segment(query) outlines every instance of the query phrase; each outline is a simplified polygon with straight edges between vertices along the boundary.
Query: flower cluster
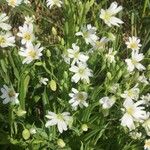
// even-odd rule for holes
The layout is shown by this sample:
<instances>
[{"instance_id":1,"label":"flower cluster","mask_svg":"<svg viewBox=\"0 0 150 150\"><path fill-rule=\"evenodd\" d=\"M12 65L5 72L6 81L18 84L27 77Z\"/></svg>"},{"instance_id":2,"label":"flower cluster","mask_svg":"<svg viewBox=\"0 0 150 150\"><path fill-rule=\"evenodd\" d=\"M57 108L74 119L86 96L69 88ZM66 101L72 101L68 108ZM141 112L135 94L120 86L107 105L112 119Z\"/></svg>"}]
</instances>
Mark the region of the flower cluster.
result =
<instances>
[{"instance_id":1,"label":"flower cluster","mask_svg":"<svg viewBox=\"0 0 150 150\"><path fill-rule=\"evenodd\" d=\"M130 144L126 146L129 140L138 141L142 141L142 145L145 150L150 150L150 95L149 90L150 80L148 58L150 53L145 50L150 44L142 39L140 33L133 29L134 23L132 26L132 33L129 28L127 33L123 33L127 29L122 30L126 25L126 15L124 19L123 7L124 1L120 4L116 2L112 2L108 8L104 8L103 2L99 2L91 0L85 1L75 0L71 1L55 0L36 1L24 0L6 0L1 3L7 6L6 12L0 12L0 47L3 53L0 59L0 75L1 87L0 106L5 104L9 117L3 116L0 112L2 137L6 133L10 133L8 140L12 143L22 144L25 147L33 147L37 144L40 145L37 149L61 149L65 147L70 149L106 149L109 140L114 138L118 133L118 136L113 144L118 143L117 147L121 149L127 149ZM58 12L67 15L63 17ZM59 16L53 18L53 13ZM23 139L20 140L20 130ZM9 9L15 13L9 13ZM19 21L13 17L19 17ZM56 19L61 16L62 20ZM134 144L131 148L135 149Z\"/></svg>"}]
</instances>

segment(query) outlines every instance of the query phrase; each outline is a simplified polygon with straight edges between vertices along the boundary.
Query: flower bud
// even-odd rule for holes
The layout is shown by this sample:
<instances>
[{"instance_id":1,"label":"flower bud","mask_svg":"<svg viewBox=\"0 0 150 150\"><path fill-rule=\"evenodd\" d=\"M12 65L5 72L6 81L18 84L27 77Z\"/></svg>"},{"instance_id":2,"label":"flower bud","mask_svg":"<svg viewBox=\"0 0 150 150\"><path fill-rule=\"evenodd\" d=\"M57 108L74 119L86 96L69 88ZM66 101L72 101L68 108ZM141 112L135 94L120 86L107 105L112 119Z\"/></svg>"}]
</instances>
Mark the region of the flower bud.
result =
<instances>
[{"instance_id":1,"label":"flower bud","mask_svg":"<svg viewBox=\"0 0 150 150\"><path fill-rule=\"evenodd\" d=\"M58 139L57 142L58 146L60 146L62 148L66 146L65 142L61 139Z\"/></svg>"},{"instance_id":2,"label":"flower bud","mask_svg":"<svg viewBox=\"0 0 150 150\"><path fill-rule=\"evenodd\" d=\"M88 131L88 127L87 124L83 124L81 128L82 128L83 131Z\"/></svg>"}]
</instances>

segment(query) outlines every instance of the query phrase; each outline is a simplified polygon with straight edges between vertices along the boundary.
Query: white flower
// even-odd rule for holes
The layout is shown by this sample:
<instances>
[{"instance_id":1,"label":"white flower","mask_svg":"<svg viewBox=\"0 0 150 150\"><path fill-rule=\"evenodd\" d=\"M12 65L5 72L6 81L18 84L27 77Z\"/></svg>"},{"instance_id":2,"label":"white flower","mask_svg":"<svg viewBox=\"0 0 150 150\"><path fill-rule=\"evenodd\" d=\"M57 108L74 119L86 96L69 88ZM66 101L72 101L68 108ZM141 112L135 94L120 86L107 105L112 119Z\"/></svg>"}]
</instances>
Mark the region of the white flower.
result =
<instances>
[{"instance_id":1,"label":"white flower","mask_svg":"<svg viewBox=\"0 0 150 150\"><path fill-rule=\"evenodd\" d=\"M96 27L92 27L91 24L88 24L87 27L83 27L82 29L82 33L81 31L76 33L76 36L82 36L85 40L86 44L90 44L88 43L93 44L94 43L99 39L97 35L96 37L96 29L97 31Z\"/></svg>"},{"instance_id":2,"label":"white flower","mask_svg":"<svg viewBox=\"0 0 150 150\"><path fill-rule=\"evenodd\" d=\"M145 84L145 85L149 84L149 82L147 78L145 77L144 72L142 75L138 77L138 81Z\"/></svg>"},{"instance_id":3,"label":"white flower","mask_svg":"<svg viewBox=\"0 0 150 150\"><path fill-rule=\"evenodd\" d=\"M23 23L30 25L28 24L33 24L35 17L36 16L29 17L31 16L26 16L25 18L25 22Z\"/></svg>"},{"instance_id":4,"label":"white flower","mask_svg":"<svg viewBox=\"0 0 150 150\"><path fill-rule=\"evenodd\" d=\"M86 92L80 92L76 89L74 88L72 88L72 93L69 94L69 95L71 98L69 102L75 110L76 110L79 105L82 109L84 107L82 106L88 107L88 103L86 102L88 95Z\"/></svg>"},{"instance_id":5,"label":"white flower","mask_svg":"<svg viewBox=\"0 0 150 150\"><path fill-rule=\"evenodd\" d=\"M62 133L62 132L67 130L67 126L71 124L73 120L73 118L71 117L69 112L64 112L60 114L61 113L57 114L53 113L55 112L50 112L50 110L46 116L47 119L48 117L48 120L45 125L47 127L55 125L57 125L57 127L60 133Z\"/></svg>"},{"instance_id":6,"label":"white flower","mask_svg":"<svg viewBox=\"0 0 150 150\"><path fill-rule=\"evenodd\" d=\"M105 48L105 44L109 41L109 39L105 37L100 38L102 39L96 41L92 43L91 43L93 47L94 50L100 50Z\"/></svg>"},{"instance_id":7,"label":"white flower","mask_svg":"<svg viewBox=\"0 0 150 150\"><path fill-rule=\"evenodd\" d=\"M110 27L113 25L115 26L119 26L119 24L123 24L123 21L116 17L115 16L116 14L122 10L122 6L119 6L119 8L117 2L113 2L108 9L104 10L105 9L101 9L100 16L100 17L105 23L106 24Z\"/></svg>"},{"instance_id":8,"label":"white flower","mask_svg":"<svg viewBox=\"0 0 150 150\"><path fill-rule=\"evenodd\" d=\"M140 43L140 39L136 38L138 37L132 36L134 37L129 37L129 41L126 42L127 48L129 48L133 50L139 50L142 45Z\"/></svg>"},{"instance_id":9,"label":"white flower","mask_svg":"<svg viewBox=\"0 0 150 150\"><path fill-rule=\"evenodd\" d=\"M145 130L147 135L150 136L150 113L147 113L144 121L142 125L143 126Z\"/></svg>"},{"instance_id":10,"label":"white flower","mask_svg":"<svg viewBox=\"0 0 150 150\"><path fill-rule=\"evenodd\" d=\"M68 57L73 59L72 64L70 65L74 65L76 63L82 62L86 62L87 61L89 57L85 55L78 50L80 50L78 46L74 43L73 42L72 47L74 49L70 49L66 50L68 51Z\"/></svg>"},{"instance_id":11,"label":"white flower","mask_svg":"<svg viewBox=\"0 0 150 150\"><path fill-rule=\"evenodd\" d=\"M7 31L11 29L11 25L7 24L6 21L8 21L9 17L5 14L7 13L4 13L0 14L0 28Z\"/></svg>"},{"instance_id":12,"label":"white flower","mask_svg":"<svg viewBox=\"0 0 150 150\"><path fill-rule=\"evenodd\" d=\"M23 56L24 57L26 58L23 60L23 65L24 63L28 64L35 60L37 60L41 58L42 54L41 52L43 51L43 47L40 47L40 43L34 46L31 42L30 44L27 44L25 49L23 48L22 47L20 52L19 50L19 55Z\"/></svg>"},{"instance_id":13,"label":"white flower","mask_svg":"<svg viewBox=\"0 0 150 150\"><path fill-rule=\"evenodd\" d=\"M71 66L70 70L69 68L70 71L75 73L72 77L72 81L76 83L80 80L85 80L88 84L89 82L89 77L92 77L93 76L92 71L92 70L88 68L86 64L80 63L79 62L77 66L73 65L75 66Z\"/></svg>"},{"instance_id":14,"label":"white flower","mask_svg":"<svg viewBox=\"0 0 150 150\"><path fill-rule=\"evenodd\" d=\"M141 96L141 99L145 102L146 106L150 106L150 93L146 93L148 94L144 96L145 95Z\"/></svg>"},{"instance_id":15,"label":"white flower","mask_svg":"<svg viewBox=\"0 0 150 150\"><path fill-rule=\"evenodd\" d=\"M121 94L121 97L127 99L132 100L136 100L140 97L139 96L140 91L138 87L137 89L137 85L132 88L128 90L125 90L123 94Z\"/></svg>"},{"instance_id":16,"label":"white flower","mask_svg":"<svg viewBox=\"0 0 150 150\"><path fill-rule=\"evenodd\" d=\"M145 141L144 150L150 150L150 139L146 140Z\"/></svg>"},{"instance_id":17,"label":"white flower","mask_svg":"<svg viewBox=\"0 0 150 150\"><path fill-rule=\"evenodd\" d=\"M127 126L130 130L135 129L134 121L138 122L142 122L144 120L146 112L143 110L144 108L143 106L139 106L143 104L143 100L142 102L141 100L135 103L134 104L133 100L129 99L126 99L123 104L124 108L124 111L125 113L121 119L121 125L123 126Z\"/></svg>"},{"instance_id":18,"label":"white flower","mask_svg":"<svg viewBox=\"0 0 150 150\"><path fill-rule=\"evenodd\" d=\"M16 37L12 36L11 32L5 32L7 33L1 32L0 33L0 46L3 48L11 46L15 46L14 42L15 44L15 38Z\"/></svg>"},{"instance_id":19,"label":"white flower","mask_svg":"<svg viewBox=\"0 0 150 150\"><path fill-rule=\"evenodd\" d=\"M112 107L115 102L116 98L115 100L115 97L109 97L111 98L107 97L104 97L100 99L99 102L102 106L103 109L108 109Z\"/></svg>"},{"instance_id":20,"label":"white flower","mask_svg":"<svg viewBox=\"0 0 150 150\"><path fill-rule=\"evenodd\" d=\"M3 100L3 104L6 104L10 102L11 103L14 105L15 104L19 104L19 102L18 97L19 93L16 93L13 88L8 88L8 86L4 85L3 84L3 88L1 88L2 95L0 96Z\"/></svg>"},{"instance_id":21,"label":"white flower","mask_svg":"<svg viewBox=\"0 0 150 150\"><path fill-rule=\"evenodd\" d=\"M40 83L46 85L47 85L48 80L49 82L48 78L45 78L41 77L40 79Z\"/></svg>"},{"instance_id":22,"label":"white flower","mask_svg":"<svg viewBox=\"0 0 150 150\"><path fill-rule=\"evenodd\" d=\"M134 131L130 132L130 135L132 139L137 140L135 139L140 139L142 137L142 133L140 132L139 132Z\"/></svg>"},{"instance_id":23,"label":"white flower","mask_svg":"<svg viewBox=\"0 0 150 150\"><path fill-rule=\"evenodd\" d=\"M22 2L24 0L5 0L7 1L9 6L14 7L19 6Z\"/></svg>"},{"instance_id":24,"label":"white flower","mask_svg":"<svg viewBox=\"0 0 150 150\"><path fill-rule=\"evenodd\" d=\"M28 5L32 3L28 0L24 0L24 3Z\"/></svg>"},{"instance_id":25,"label":"white flower","mask_svg":"<svg viewBox=\"0 0 150 150\"><path fill-rule=\"evenodd\" d=\"M113 51L113 48L109 48L109 50L108 54L105 55L107 60L109 61L107 62L114 63L115 63L115 56L117 52L118 51Z\"/></svg>"},{"instance_id":26,"label":"white flower","mask_svg":"<svg viewBox=\"0 0 150 150\"><path fill-rule=\"evenodd\" d=\"M135 71L133 70L136 68L140 71L145 70L145 67L140 63L139 62L143 60L144 56L142 53L138 53L138 51L133 51L132 54L132 58L130 59L126 59L125 62L126 62L128 67L127 68L129 72Z\"/></svg>"},{"instance_id":27,"label":"white flower","mask_svg":"<svg viewBox=\"0 0 150 150\"><path fill-rule=\"evenodd\" d=\"M36 134L36 129L34 128L30 128L30 131L29 129L30 134L33 134L31 135Z\"/></svg>"},{"instance_id":28,"label":"white flower","mask_svg":"<svg viewBox=\"0 0 150 150\"><path fill-rule=\"evenodd\" d=\"M60 0L47 0L47 8L48 6L51 10L52 6L56 5L57 7L61 7L62 3L62 1Z\"/></svg>"},{"instance_id":29,"label":"white flower","mask_svg":"<svg viewBox=\"0 0 150 150\"><path fill-rule=\"evenodd\" d=\"M62 55L62 57L67 64L70 64L70 61L72 60L70 60L68 51L65 51Z\"/></svg>"},{"instance_id":30,"label":"white flower","mask_svg":"<svg viewBox=\"0 0 150 150\"><path fill-rule=\"evenodd\" d=\"M19 33L17 33L18 36L22 38L21 42L24 46L24 44L28 44L32 42L35 38L33 32L33 24L24 24L22 28L22 26L19 27Z\"/></svg>"}]
</instances>

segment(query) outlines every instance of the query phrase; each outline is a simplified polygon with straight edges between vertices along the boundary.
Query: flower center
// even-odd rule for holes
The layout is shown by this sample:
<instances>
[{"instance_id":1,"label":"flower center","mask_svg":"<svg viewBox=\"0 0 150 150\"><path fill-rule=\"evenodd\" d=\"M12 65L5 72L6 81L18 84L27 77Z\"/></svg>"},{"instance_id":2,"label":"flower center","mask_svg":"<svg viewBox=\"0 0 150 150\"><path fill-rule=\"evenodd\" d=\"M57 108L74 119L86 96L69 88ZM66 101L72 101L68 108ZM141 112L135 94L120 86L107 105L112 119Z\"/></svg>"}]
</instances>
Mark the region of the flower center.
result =
<instances>
[{"instance_id":1,"label":"flower center","mask_svg":"<svg viewBox=\"0 0 150 150\"><path fill-rule=\"evenodd\" d=\"M25 33L24 35L24 39L28 40L28 42L31 38L31 35L29 33Z\"/></svg>"},{"instance_id":2,"label":"flower center","mask_svg":"<svg viewBox=\"0 0 150 150\"><path fill-rule=\"evenodd\" d=\"M79 52L75 52L77 53L74 53L74 57L77 58L78 58Z\"/></svg>"},{"instance_id":3,"label":"flower center","mask_svg":"<svg viewBox=\"0 0 150 150\"><path fill-rule=\"evenodd\" d=\"M150 140L149 140L145 142L145 147L150 147Z\"/></svg>"},{"instance_id":4,"label":"flower center","mask_svg":"<svg viewBox=\"0 0 150 150\"><path fill-rule=\"evenodd\" d=\"M109 21L111 17L111 14L110 13L106 11L104 14L104 18L103 16L104 20L105 20Z\"/></svg>"},{"instance_id":5,"label":"flower center","mask_svg":"<svg viewBox=\"0 0 150 150\"><path fill-rule=\"evenodd\" d=\"M6 43L5 42L5 38L2 36L0 36L0 44Z\"/></svg>"},{"instance_id":6,"label":"flower center","mask_svg":"<svg viewBox=\"0 0 150 150\"><path fill-rule=\"evenodd\" d=\"M80 68L78 72L79 72L80 75L83 75L85 71L85 69L84 68Z\"/></svg>"},{"instance_id":7,"label":"flower center","mask_svg":"<svg viewBox=\"0 0 150 150\"><path fill-rule=\"evenodd\" d=\"M77 95L77 100L82 101L84 100L84 96L80 91Z\"/></svg>"},{"instance_id":8,"label":"flower center","mask_svg":"<svg viewBox=\"0 0 150 150\"><path fill-rule=\"evenodd\" d=\"M89 32L84 32L83 35L86 39L87 38L89 37Z\"/></svg>"},{"instance_id":9,"label":"flower center","mask_svg":"<svg viewBox=\"0 0 150 150\"><path fill-rule=\"evenodd\" d=\"M138 62L134 59L130 60L132 61L132 64L136 65L137 63Z\"/></svg>"},{"instance_id":10,"label":"flower center","mask_svg":"<svg viewBox=\"0 0 150 150\"><path fill-rule=\"evenodd\" d=\"M99 48L103 47L105 44L104 42L96 41L96 46Z\"/></svg>"},{"instance_id":11,"label":"flower center","mask_svg":"<svg viewBox=\"0 0 150 150\"><path fill-rule=\"evenodd\" d=\"M133 114L134 110L132 107L128 107L130 108L127 108L127 113L131 115Z\"/></svg>"},{"instance_id":12,"label":"flower center","mask_svg":"<svg viewBox=\"0 0 150 150\"><path fill-rule=\"evenodd\" d=\"M36 56L36 51L32 50L30 50L28 54L28 55L34 59Z\"/></svg>"},{"instance_id":13,"label":"flower center","mask_svg":"<svg viewBox=\"0 0 150 150\"><path fill-rule=\"evenodd\" d=\"M134 42L130 44L131 49L137 49L138 47L137 43Z\"/></svg>"},{"instance_id":14,"label":"flower center","mask_svg":"<svg viewBox=\"0 0 150 150\"><path fill-rule=\"evenodd\" d=\"M14 6L16 2L16 0L10 0L10 2L9 2L11 6Z\"/></svg>"},{"instance_id":15,"label":"flower center","mask_svg":"<svg viewBox=\"0 0 150 150\"><path fill-rule=\"evenodd\" d=\"M64 120L62 114L57 114L57 119L62 120Z\"/></svg>"},{"instance_id":16,"label":"flower center","mask_svg":"<svg viewBox=\"0 0 150 150\"><path fill-rule=\"evenodd\" d=\"M12 90L11 89L8 93L8 95L10 98L15 96L15 92Z\"/></svg>"}]
</instances>

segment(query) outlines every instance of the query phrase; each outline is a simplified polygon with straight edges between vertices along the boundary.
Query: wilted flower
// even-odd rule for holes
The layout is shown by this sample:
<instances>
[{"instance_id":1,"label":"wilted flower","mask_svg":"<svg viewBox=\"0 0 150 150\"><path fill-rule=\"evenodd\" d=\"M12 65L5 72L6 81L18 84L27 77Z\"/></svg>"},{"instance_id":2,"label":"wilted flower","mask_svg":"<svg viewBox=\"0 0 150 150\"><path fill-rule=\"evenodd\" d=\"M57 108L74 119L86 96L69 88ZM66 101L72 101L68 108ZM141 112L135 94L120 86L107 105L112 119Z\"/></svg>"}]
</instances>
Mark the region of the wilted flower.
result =
<instances>
[{"instance_id":1,"label":"wilted flower","mask_svg":"<svg viewBox=\"0 0 150 150\"><path fill-rule=\"evenodd\" d=\"M101 20L102 18L106 25L107 24L110 28L113 24L115 26L119 26L119 24L123 24L123 21L116 17L115 16L116 14L122 10L122 6L119 6L119 8L117 2L113 2L108 9L104 10L105 9L101 9L100 16Z\"/></svg>"},{"instance_id":2,"label":"wilted flower","mask_svg":"<svg viewBox=\"0 0 150 150\"><path fill-rule=\"evenodd\" d=\"M137 89L137 85L132 88L128 90L125 90L123 94L121 94L121 97L127 99L133 100L137 100L139 97L139 93L140 91L138 87Z\"/></svg>"},{"instance_id":3,"label":"wilted flower","mask_svg":"<svg viewBox=\"0 0 150 150\"><path fill-rule=\"evenodd\" d=\"M105 55L107 60L109 61L107 62L114 63L115 63L115 56L117 52L118 51L113 51L113 48L109 48L109 52Z\"/></svg>"},{"instance_id":4,"label":"wilted flower","mask_svg":"<svg viewBox=\"0 0 150 150\"><path fill-rule=\"evenodd\" d=\"M150 83L149 82L147 78L145 77L144 72L142 75L138 77L138 81L146 85Z\"/></svg>"},{"instance_id":5,"label":"wilted flower","mask_svg":"<svg viewBox=\"0 0 150 150\"><path fill-rule=\"evenodd\" d=\"M13 88L9 88L8 86L4 85L3 84L3 88L1 88L2 95L0 96L3 100L3 104L5 104L10 103L14 105L15 104L19 104L19 102L18 97L19 93L16 93Z\"/></svg>"},{"instance_id":6,"label":"wilted flower","mask_svg":"<svg viewBox=\"0 0 150 150\"><path fill-rule=\"evenodd\" d=\"M96 41L92 43L91 43L93 47L94 50L100 50L105 48L105 44L109 41L109 39L105 37L100 38L102 39Z\"/></svg>"},{"instance_id":7,"label":"wilted flower","mask_svg":"<svg viewBox=\"0 0 150 150\"><path fill-rule=\"evenodd\" d=\"M111 98L107 97L104 97L100 99L99 102L102 106L103 109L110 109L113 105L114 104L116 99L114 98L116 97L109 97Z\"/></svg>"},{"instance_id":8,"label":"wilted flower","mask_svg":"<svg viewBox=\"0 0 150 150\"><path fill-rule=\"evenodd\" d=\"M141 132L133 131L129 133L131 134L130 135L132 139L137 140L135 139L140 139L142 137L142 133Z\"/></svg>"},{"instance_id":9,"label":"wilted flower","mask_svg":"<svg viewBox=\"0 0 150 150\"><path fill-rule=\"evenodd\" d=\"M64 112L60 114L61 113L57 114L53 113L55 112L50 112L50 110L46 116L46 118L50 119L46 122L45 126L47 127L55 125L57 125L57 127L60 133L62 133L62 132L67 130L67 126L69 125L69 127L72 122L73 118L71 117L69 112Z\"/></svg>"}]
</instances>

